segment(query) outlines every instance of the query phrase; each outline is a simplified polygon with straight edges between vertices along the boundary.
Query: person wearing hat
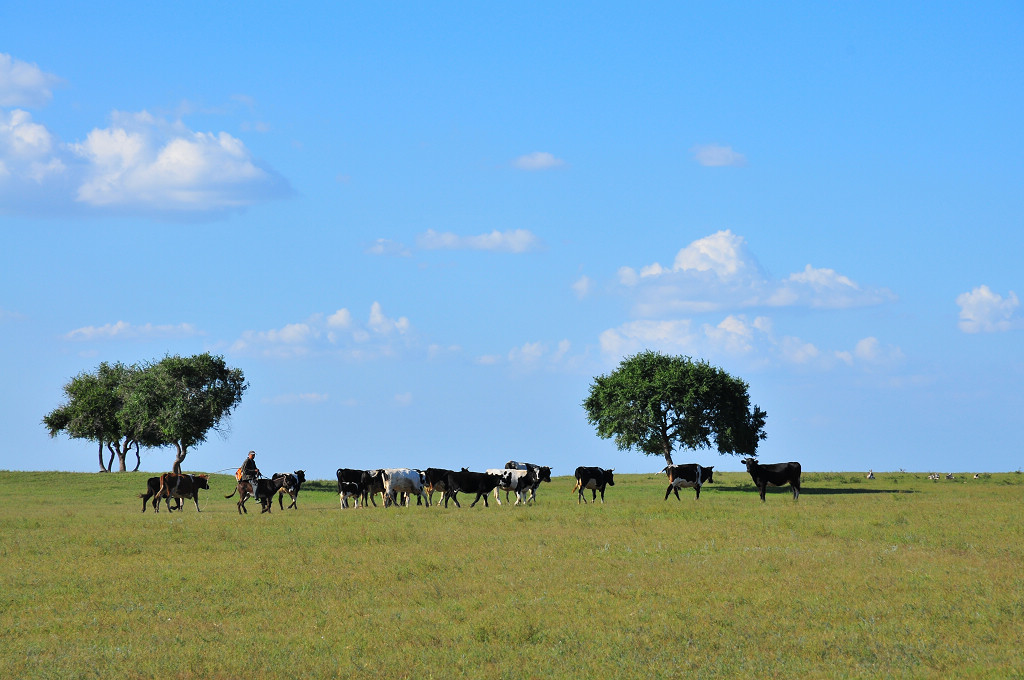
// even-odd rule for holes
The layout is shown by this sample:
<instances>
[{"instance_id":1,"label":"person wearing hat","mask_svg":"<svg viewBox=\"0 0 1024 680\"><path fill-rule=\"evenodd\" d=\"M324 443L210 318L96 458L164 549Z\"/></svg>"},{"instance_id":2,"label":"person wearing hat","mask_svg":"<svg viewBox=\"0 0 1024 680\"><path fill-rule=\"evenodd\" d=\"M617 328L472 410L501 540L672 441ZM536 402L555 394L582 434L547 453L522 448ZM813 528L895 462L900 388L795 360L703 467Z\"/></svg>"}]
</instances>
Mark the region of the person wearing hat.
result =
<instances>
[{"instance_id":1,"label":"person wearing hat","mask_svg":"<svg viewBox=\"0 0 1024 680\"><path fill-rule=\"evenodd\" d=\"M255 452L250 450L240 469L240 474L239 481L248 481L253 488L253 494L255 498L256 487L255 480L262 475L255 462Z\"/></svg>"}]
</instances>

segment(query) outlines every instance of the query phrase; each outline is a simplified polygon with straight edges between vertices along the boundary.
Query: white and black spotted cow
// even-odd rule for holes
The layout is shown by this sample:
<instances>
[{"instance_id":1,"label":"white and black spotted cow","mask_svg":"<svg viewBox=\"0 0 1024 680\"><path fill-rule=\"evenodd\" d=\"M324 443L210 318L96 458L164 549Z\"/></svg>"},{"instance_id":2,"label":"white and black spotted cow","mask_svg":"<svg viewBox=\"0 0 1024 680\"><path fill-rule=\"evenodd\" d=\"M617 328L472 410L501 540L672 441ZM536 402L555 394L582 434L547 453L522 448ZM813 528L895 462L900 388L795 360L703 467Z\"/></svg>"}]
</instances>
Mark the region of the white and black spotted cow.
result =
<instances>
[{"instance_id":1,"label":"white and black spotted cow","mask_svg":"<svg viewBox=\"0 0 1024 680\"><path fill-rule=\"evenodd\" d=\"M584 496L584 491L588 489L592 491L592 500L596 500L598 491L600 492L602 505L604 502L604 495L606 486L614 486L613 469L606 470L599 467L586 467L580 466L575 471L576 484L572 492L578 492L578 505L581 500L585 503L587 502Z\"/></svg>"},{"instance_id":2,"label":"white and black spotted cow","mask_svg":"<svg viewBox=\"0 0 1024 680\"><path fill-rule=\"evenodd\" d=\"M527 504L531 500L529 495L537 480L535 470L501 469L487 469L486 474L500 476L500 481L494 489L495 501L501 506L499 493L503 490L506 494L506 499L508 502L508 493L514 493L517 499L515 505Z\"/></svg>"},{"instance_id":3,"label":"white and black spotted cow","mask_svg":"<svg viewBox=\"0 0 1024 680\"><path fill-rule=\"evenodd\" d=\"M551 482L551 467L547 466L542 466L532 463L526 462L510 461L506 463L505 469L518 470L533 470L536 478L530 490L530 496L529 501L536 502L536 492L541 482ZM508 500L507 493L506 500Z\"/></svg>"},{"instance_id":4,"label":"white and black spotted cow","mask_svg":"<svg viewBox=\"0 0 1024 680\"><path fill-rule=\"evenodd\" d=\"M385 499L385 507L392 504L397 505L401 503L400 494L405 494L405 505L408 506L410 497L415 495L429 507L429 501L424 490L423 477L421 471L405 468L398 469L383 469L383 476Z\"/></svg>"}]
</instances>

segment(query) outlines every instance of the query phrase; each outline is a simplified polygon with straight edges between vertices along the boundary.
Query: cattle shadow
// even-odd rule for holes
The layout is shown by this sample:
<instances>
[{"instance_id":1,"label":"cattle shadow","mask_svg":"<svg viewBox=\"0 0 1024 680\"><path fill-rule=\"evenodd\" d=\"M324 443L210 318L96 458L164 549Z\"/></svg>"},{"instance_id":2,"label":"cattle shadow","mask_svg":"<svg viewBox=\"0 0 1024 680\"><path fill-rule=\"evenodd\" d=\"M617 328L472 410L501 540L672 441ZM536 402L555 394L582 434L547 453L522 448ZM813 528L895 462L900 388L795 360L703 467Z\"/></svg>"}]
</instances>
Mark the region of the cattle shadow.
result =
<instances>
[{"instance_id":1,"label":"cattle shadow","mask_svg":"<svg viewBox=\"0 0 1024 680\"><path fill-rule=\"evenodd\" d=\"M808 486L801 486L800 495L852 495L885 494L908 494L917 493L916 490L908 489L855 488ZM757 493L757 488L751 485L730 486L714 484L705 488L709 490L714 489L718 491L749 493ZM791 495L791 486L771 487L767 488L767 494L780 493Z\"/></svg>"}]
</instances>

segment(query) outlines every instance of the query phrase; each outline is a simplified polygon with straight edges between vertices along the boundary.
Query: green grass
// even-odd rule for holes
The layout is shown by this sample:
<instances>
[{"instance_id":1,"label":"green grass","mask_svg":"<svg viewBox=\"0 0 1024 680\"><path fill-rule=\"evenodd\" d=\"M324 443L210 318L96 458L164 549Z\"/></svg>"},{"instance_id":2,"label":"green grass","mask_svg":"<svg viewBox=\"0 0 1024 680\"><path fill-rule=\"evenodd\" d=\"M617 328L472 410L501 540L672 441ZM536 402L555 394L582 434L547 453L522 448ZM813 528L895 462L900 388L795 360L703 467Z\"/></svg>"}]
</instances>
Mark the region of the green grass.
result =
<instances>
[{"instance_id":1,"label":"green grass","mask_svg":"<svg viewBox=\"0 0 1024 680\"><path fill-rule=\"evenodd\" d=\"M605 504L578 506L568 477L541 486L536 507L449 508L341 509L328 481L306 483L297 510L237 514L231 477L215 476L201 498L202 514L190 504L179 514L140 512L147 473L95 474L0 472L0 678L93 678L394 677L401 678L646 677L1024 677L1024 521L1024 474L1005 474L931 482L922 474L905 474L805 473L802 497L794 503L787 488L772 490L762 505L746 473L718 473L696 502L691 490L663 502L664 476L623 474L607 492Z\"/></svg>"}]
</instances>

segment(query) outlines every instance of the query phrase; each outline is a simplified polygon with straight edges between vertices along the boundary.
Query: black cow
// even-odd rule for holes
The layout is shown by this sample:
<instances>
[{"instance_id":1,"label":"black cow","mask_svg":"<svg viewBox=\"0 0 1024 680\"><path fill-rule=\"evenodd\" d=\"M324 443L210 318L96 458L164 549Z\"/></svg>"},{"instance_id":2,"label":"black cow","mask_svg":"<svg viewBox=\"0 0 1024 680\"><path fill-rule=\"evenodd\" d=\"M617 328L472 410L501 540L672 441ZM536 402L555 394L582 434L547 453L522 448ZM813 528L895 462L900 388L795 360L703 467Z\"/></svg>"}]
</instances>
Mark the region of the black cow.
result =
<instances>
[{"instance_id":1,"label":"black cow","mask_svg":"<svg viewBox=\"0 0 1024 680\"><path fill-rule=\"evenodd\" d=\"M604 503L605 486L614 486L613 473L613 469L605 470L599 467L581 467L576 468L575 472L576 484L572 492L578 492L578 505L581 499L585 504L584 490L588 489L592 490L593 495L592 500L596 501L598 491L600 491L602 504Z\"/></svg>"},{"instance_id":2,"label":"black cow","mask_svg":"<svg viewBox=\"0 0 1024 680\"><path fill-rule=\"evenodd\" d=\"M297 509L297 496L303 482L305 482L304 470L298 470L291 473L274 473L271 478L273 479L284 478L286 483L278 492L279 508L283 510L283 496L286 492L290 497L292 501L288 507Z\"/></svg>"},{"instance_id":3,"label":"black cow","mask_svg":"<svg viewBox=\"0 0 1024 680\"><path fill-rule=\"evenodd\" d=\"M526 462L508 461L505 466L505 469L534 470L535 481L530 489L530 497L527 502L536 500L536 491L542 481L550 483L551 479L551 468L548 466L542 466ZM506 500L508 500L508 494L506 491Z\"/></svg>"},{"instance_id":4,"label":"black cow","mask_svg":"<svg viewBox=\"0 0 1024 680\"><path fill-rule=\"evenodd\" d=\"M378 492L383 493L383 482L382 477L377 470L372 471L343 468L339 468L336 473L338 484L338 491L342 508L348 507L348 498L355 498L357 508L360 500L366 505L368 494L373 501L372 496ZM373 491L369 491L371 486L375 487Z\"/></svg>"},{"instance_id":5,"label":"black cow","mask_svg":"<svg viewBox=\"0 0 1024 680\"><path fill-rule=\"evenodd\" d=\"M713 483L713 466L705 467L695 464L670 465L663 469L669 480L669 485L665 494L665 501L674 490L676 498L680 499L678 491L681 488L694 488L696 492L696 499L699 499L701 488L704 483Z\"/></svg>"},{"instance_id":6,"label":"black cow","mask_svg":"<svg viewBox=\"0 0 1024 680\"><path fill-rule=\"evenodd\" d=\"M171 511L170 504L170 498L183 499L193 499L198 513L200 511L198 500L198 490L203 489L209 489L208 479L209 475L162 473L159 478L159 487L154 498L154 511L159 512L159 499L164 497L169 512ZM178 503L179 509L182 504Z\"/></svg>"},{"instance_id":7,"label":"black cow","mask_svg":"<svg viewBox=\"0 0 1024 680\"><path fill-rule=\"evenodd\" d=\"M146 505L152 497L153 508L158 512L159 502L161 497L157 495L160 487L160 476L154 476L147 479L147 492L138 496L143 499L143 504L142 511L146 512ZM182 505L180 497L175 499L176 505L174 508L170 508L168 501L168 510L180 510Z\"/></svg>"},{"instance_id":8,"label":"black cow","mask_svg":"<svg viewBox=\"0 0 1024 680\"><path fill-rule=\"evenodd\" d=\"M761 500L765 501L766 486L783 486L787 484L791 485L794 500L798 500L800 489L801 466L799 462L793 462L762 465L754 458L748 458L742 460L759 491Z\"/></svg>"},{"instance_id":9,"label":"black cow","mask_svg":"<svg viewBox=\"0 0 1024 680\"><path fill-rule=\"evenodd\" d=\"M425 482L424 486L428 497L428 504L432 504L432 497L434 492L437 491L441 493L443 499L447 490L447 483L448 475L452 473L452 470L435 468L427 468L424 472ZM439 499L438 506L443 501Z\"/></svg>"},{"instance_id":10,"label":"black cow","mask_svg":"<svg viewBox=\"0 0 1024 680\"><path fill-rule=\"evenodd\" d=\"M485 502L485 507L489 507L487 497L490 492L495 489L501 480L499 475L468 471L465 467L459 472L450 472L447 477L444 503L447 508L449 498L454 499L456 506L462 508L456 496L460 492L475 493L476 497L470 507L475 506L482 496Z\"/></svg>"}]
</instances>

